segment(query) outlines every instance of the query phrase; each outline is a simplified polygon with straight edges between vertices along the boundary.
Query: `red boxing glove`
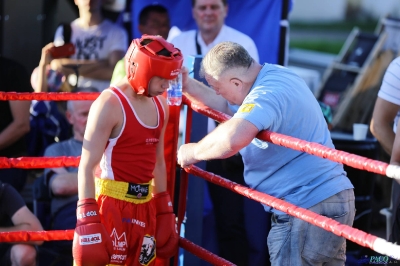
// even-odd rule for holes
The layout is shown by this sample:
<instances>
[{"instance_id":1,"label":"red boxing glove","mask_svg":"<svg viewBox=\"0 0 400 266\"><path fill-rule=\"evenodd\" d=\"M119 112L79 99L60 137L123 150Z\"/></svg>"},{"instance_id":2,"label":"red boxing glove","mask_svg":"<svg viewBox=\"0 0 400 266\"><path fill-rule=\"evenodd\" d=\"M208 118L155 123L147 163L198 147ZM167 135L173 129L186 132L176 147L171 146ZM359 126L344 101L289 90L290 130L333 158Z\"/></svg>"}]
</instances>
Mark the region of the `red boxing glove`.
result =
<instances>
[{"instance_id":1,"label":"red boxing glove","mask_svg":"<svg viewBox=\"0 0 400 266\"><path fill-rule=\"evenodd\" d=\"M169 193L165 191L157 194L154 197L156 208L157 217L156 224L156 253L157 257L164 259L169 259L177 253L178 248L179 236L177 230L177 226L175 216L173 212L172 204Z\"/></svg>"},{"instance_id":2,"label":"red boxing glove","mask_svg":"<svg viewBox=\"0 0 400 266\"><path fill-rule=\"evenodd\" d=\"M89 198L89 199L78 200L77 213L77 222L74 235L73 244L73 256L75 264L79 266L103 266L109 264L111 255L113 251L113 247L111 239L103 224L100 223L99 208L95 199Z\"/></svg>"}]
</instances>

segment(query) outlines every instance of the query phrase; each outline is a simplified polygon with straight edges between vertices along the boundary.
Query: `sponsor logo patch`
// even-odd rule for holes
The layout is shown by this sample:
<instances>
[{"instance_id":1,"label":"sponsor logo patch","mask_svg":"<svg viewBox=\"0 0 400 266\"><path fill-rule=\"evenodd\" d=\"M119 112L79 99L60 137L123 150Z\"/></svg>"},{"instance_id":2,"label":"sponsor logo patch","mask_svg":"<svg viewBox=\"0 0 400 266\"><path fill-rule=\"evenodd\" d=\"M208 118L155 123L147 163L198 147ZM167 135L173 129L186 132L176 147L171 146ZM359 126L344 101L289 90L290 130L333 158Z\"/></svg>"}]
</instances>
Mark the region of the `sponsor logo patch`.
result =
<instances>
[{"instance_id":1,"label":"sponsor logo patch","mask_svg":"<svg viewBox=\"0 0 400 266\"><path fill-rule=\"evenodd\" d=\"M155 236L145 235L143 239L143 240L139 257L139 262L143 265L148 265L155 257L155 246L156 248L154 237Z\"/></svg>"},{"instance_id":2,"label":"sponsor logo patch","mask_svg":"<svg viewBox=\"0 0 400 266\"><path fill-rule=\"evenodd\" d=\"M240 113L248 113L252 111L252 110L255 106L255 104L243 104L245 105L241 105L238 111Z\"/></svg>"},{"instance_id":3,"label":"sponsor logo patch","mask_svg":"<svg viewBox=\"0 0 400 266\"><path fill-rule=\"evenodd\" d=\"M96 234L86 235L79 236L79 241L80 245L88 245L97 244L102 242L101 234L99 233Z\"/></svg>"},{"instance_id":4,"label":"sponsor logo patch","mask_svg":"<svg viewBox=\"0 0 400 266\"><path fill-rule=\"evenodd\" d=\"M145 199L149 194L149 184L144 184L146 185L141 184L129 183L128 186L128 190L125 196L125 197L130 198L140 199L141 198Z\"/></svg>"},{"instance_id":5,"label":"sponsor logo patch","mask_svg":"<svg viewBox=\"0 0 400 266\"><path fill-rule=\"evenodd\" d=\"M127 244L126 233L124 232L119 235L117 233L116 229L114 228L110 236L111 239L113 244L114 250L125 251L128 246Z\"/></svg>"}]
</instances>

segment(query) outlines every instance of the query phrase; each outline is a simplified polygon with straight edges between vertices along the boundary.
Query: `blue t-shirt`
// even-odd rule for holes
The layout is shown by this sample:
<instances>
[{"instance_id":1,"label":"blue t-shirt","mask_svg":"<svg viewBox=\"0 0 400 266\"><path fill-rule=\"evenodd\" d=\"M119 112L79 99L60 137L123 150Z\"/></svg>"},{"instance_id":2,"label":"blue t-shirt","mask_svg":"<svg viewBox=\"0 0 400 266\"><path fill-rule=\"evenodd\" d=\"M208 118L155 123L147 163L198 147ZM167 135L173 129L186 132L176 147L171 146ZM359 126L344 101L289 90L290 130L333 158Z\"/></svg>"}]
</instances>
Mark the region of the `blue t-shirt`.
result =
<instances>
[{"instance_id":1,"label":"blue t-shirt","mask_svg":"<svg viewBox=\"0 0 400 266\"><path fill-rule=\"evenodd\" d=\"M69 196L56 196L51 193L51 183L55 176L54 172L49 168L44 170L45 176L50 178L47 184L49 188L50 192L52 196L51 205L51 212L53 216L53 225L52 229L55 230L71 229L75 228L76 222L76 204L78 200L78 196L77 194ZM79 141L71 137L70 139L53 144L46 148L44 156L47 157L72 156L76 157L81 156L82 146L82 141ZM66 167L66 170L71 173L75 173L79 171L77 167Z\"/></svg>"},{"instance_id":2,"label":"blue t-shirt","mask_svg":"<svg viewBox=\"0 0 400 266\"><path fill-rule=\"evenodd\" d=\"M245 165L244 175L246 183L252 188L304 208L308 208L343 190L354 188L344 171L343 165L329 160L257 139L253 139L251 143L240 151ZM327 125L318 102L304 81L292 71L279 65L265 64L258 75L256 80L241 106L230 106L232 111L237 113L232 118L242 118L252 123L260 130L266 130L290 136L310 142L314 142L328 147L334 148ZM266 210L277 212L268 206L264 206Z\"/></svg>"}]
</instances>

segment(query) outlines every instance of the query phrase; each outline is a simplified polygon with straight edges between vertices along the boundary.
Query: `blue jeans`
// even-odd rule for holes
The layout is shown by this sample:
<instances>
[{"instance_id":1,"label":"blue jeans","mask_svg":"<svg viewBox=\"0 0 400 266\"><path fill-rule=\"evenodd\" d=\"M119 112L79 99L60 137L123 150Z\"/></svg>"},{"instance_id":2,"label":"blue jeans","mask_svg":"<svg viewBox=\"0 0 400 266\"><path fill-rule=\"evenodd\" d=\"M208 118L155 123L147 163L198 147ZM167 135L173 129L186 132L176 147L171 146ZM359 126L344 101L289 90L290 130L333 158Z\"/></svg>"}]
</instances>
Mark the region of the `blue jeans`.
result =
<instances>
[{"instance_id":1,"label":"blue jeans","mask_svg":"<svg viewBox=\"0 0 400 266\"><path fill-rule=\"evenodd\" d=\"M345 265L346 255L346 239L302 220L286 214L279 215L273 214L271 220L272 226L268 238L268 245L270 256L271 265L282 266L299 265ZM355 214L354 193L352 189L348 189L341 192L309 208L308 210L333 219L342 224L352 226Z\"/></svg>"}]
</instances>

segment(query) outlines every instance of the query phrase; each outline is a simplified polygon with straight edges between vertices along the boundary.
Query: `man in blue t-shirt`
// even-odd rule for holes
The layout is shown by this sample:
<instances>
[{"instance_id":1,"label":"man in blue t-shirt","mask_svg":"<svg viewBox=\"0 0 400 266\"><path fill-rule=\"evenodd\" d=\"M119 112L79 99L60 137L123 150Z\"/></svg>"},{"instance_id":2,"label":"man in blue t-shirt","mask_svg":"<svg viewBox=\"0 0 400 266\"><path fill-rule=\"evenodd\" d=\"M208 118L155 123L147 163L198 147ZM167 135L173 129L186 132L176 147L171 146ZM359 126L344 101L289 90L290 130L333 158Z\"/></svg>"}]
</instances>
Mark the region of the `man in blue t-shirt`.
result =
<instances>
[{"instance_id":1,"label":"man in blue t-shirt","mask_svg":"<svg viewBox=\"0 0 400 266\"><path fill-rule=\"evenodd\" d=\"M240 152L244 163L244 178L249 187L309 210L331 218L343 224L352 225L355 213L353 186L347 177L342 165L332 161L256 139L257 134L264 129L334 148L326 122L317 101L303 80L289 69L277 65L257 63L241 45L233 42L222 42L210 50L202 61L201 71L210 87L188 77L186 68L183 72L183 85L184 93L189 99L199 101L212 108L234 116L228 121L223 123L199 142L182 145L178 152L178 163L183 167L205 160L226 158ZM272 227L268 237L268 246L272 265L314 265L324 263L345 264L346 240L325 230L265 205L265 210L272 213Z\"/></svg>"}]
</instances>

